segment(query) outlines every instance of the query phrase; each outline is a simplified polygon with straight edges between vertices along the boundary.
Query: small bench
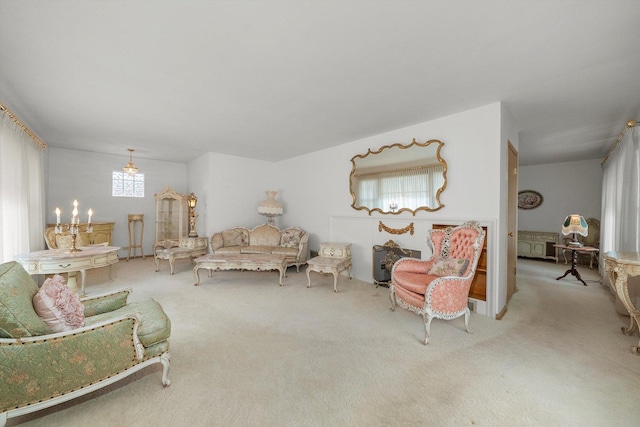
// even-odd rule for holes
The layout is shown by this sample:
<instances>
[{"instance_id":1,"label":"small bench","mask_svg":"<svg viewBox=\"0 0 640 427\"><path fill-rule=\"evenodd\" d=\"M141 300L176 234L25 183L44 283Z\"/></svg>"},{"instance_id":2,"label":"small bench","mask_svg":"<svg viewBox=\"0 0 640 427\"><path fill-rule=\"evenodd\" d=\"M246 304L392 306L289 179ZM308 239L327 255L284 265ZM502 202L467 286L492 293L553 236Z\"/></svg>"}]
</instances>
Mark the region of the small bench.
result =
<instances>
[{"instance_id":1,"label":"small bench","mask_svg":"<svg viewBox=\"0 0 640 427\"><path fill-rule=\"evenodd\" d=\"M307 261L308 266L306 271L308 282L307 288L311 288L310 272L313 271L324 274L332 274L334 277L334 292L338 293L337 286L337 281L339 274L343 271L347 270L349 279L351 279L351 270L352 266L351 257L351 243L345 243L325 242L320 245L319 255Z\"/></svg>"},{"instance_id":2,"label":"small bench","mask_svg":"<svg viewBox=\"0 0 640 427\"><path fill-rule=\"evenodd\" d=\"M178 241L174 240L167 240L154 246L154 256L156 267L156 272L158 272L160 266L159 260L168 260L170 267L170 274L174 275L174 264L177 259L192 259L207 254L207 238L183 238Z\"/></svg>"}]
</instances>

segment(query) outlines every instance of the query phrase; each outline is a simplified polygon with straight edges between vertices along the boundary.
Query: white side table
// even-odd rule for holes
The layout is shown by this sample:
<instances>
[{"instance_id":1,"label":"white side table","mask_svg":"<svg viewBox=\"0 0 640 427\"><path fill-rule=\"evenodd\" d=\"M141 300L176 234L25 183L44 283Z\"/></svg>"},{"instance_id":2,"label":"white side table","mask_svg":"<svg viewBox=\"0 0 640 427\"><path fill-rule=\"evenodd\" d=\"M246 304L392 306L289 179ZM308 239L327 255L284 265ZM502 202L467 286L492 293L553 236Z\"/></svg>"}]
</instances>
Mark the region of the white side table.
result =
<instances>
[{"instance_id":1,"label":"white side table","mask_svg":"<svg viewBox=\"0 0 640 427\"><path fill-rule=\"evenodd\" d=\"M308 280L307 288L311 287L310 272L313 271L324 274L333 274L334 278L334 292L337 292L337 282L339 274L343 271L347 270L349 279L351 279L351 270L352 266L351 257L351 243L325 242L321 243L319 252L317 256L307 261L308 266L306 272Z\"/></svg>"}]
</instances>

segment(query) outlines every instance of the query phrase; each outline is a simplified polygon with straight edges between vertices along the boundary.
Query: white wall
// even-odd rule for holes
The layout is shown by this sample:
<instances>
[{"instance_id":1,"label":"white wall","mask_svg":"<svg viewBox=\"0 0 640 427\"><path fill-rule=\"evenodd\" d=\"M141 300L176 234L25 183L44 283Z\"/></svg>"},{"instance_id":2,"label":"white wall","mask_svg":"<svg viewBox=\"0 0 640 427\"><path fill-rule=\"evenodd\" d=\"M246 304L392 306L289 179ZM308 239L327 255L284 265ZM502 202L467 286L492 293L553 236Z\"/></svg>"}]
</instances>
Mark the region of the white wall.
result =
<instances>
[{"instance_id":1,"label":"white wall","mask_svg":"<svg viewBox=\"0 0 640 427\"><path fill-rule=\"evenodd\" d=\"M490 226L488 240L490 271L488 278L491 298L485 314L492 316L505 305L498 300L498 286L503 286L504 253L496 240L496 226L502 220L504 208L501 195L503 145L501 141L501 103L495 103L469 111L362 139L328 149L281 161L275 165L282 191L281 198L289 208L281 220L287 225L298 225L311 233L310 248L317 249L322 241L351 241L354 260L353 277L372 283L371 251L373 244L381 244L391 239L428 254L425 234L433 222L459 222L476 219ZM406 212L396 215L385 215L353 210L349 187L349 177L352 165L350 160L353 156L394 143L410 143L413 138L423 142L429 139L439 139L445 143L441 153L448 165L447 187L440 197L445 207L435 212L418 211L415 217ZM396 236L377 231L378 221L395 228L402 228L413 222L417 233L412 237L405 235Z\"/></svg>"},{"instance_id":2,"label":"white wall","mask_svg":"<svg viewBox=\"0 0 640 427\"><path fill-rule=\"evenodd\" d=\"M566 216L573 213L577 213L587 218L591 217L600 219L601 209L602 170L600 165L601 159L527 166L520 167L519 176L519 191L528 190L534 190L542 194L543 202L539 207L532 209L519 209L519 230L560 232L562 223Z\"/></svg>"},{"instance_id":3,"label":"white wall","mask_svg":"<svg viewBox=\"0 0 640 427\"><path fill-rule=\"evenodd\" d=\"M196 228L200 236L209 236L214 232L238 225L253 227L266 221L257 212L257 204L266 198L265 190L275 190L285 209L285 214L277 219L279 227L298 226L310 232L310 249L317 249L322 241L335 240L351 242L354 246L354 277L372 283L371 246L392 239L428 254L425 235L432 223L456 223L474 219L489 227L487 239L489 251L488 306L479 311L491 316L502 310L505 266L504 244L498 238L505 215L505 204L502 196L505 186L504 172L506 137L511 132L510 119L499 102L475 109L355 141L331 148L274 163L214 153L208 153L186 164L135 159L146 180L146 195L144 199L111 198L111 172L128 163L128 157L51 148L49 152L49 170L47 222L55 221L53 210L57 205L68 211L74 198L81 202L82 213L91 206L96 213L94 221L115 221L114 245L127 247L127 213L145 213L145 252L150 253L154 236L155 204L154 195L167 185L182 193L194 192L198 198L196 212L199 216ZM352 157L391 143L410 143L413 138L423 142L429 139L439 139L445 143L441 153L448 165L446 190L440 195L444 208L435 212L420 211L415 216L405 213L394 215L369 214L353 209L349 185ZM394 228L401 228L413 222L417 228L414 236L383 233L377 231L378 220ZM510 139L517 146L516 138L511 134Z\"/></svg>"},{"instance_id":4,"label":"white wall","mask_svg":"<svg viewBox=\"0 0 640 427\"><path fill-rule=\"evenodd\" d=\"M234 226L242 226L251 228L266 222L266 218L257 213L258 203L267 198L265 191L272 190L280 192L277 182L276 172L277 168L274 163L228 155L213 153L208 153L189 163L189 188L198 196L198 204L195 211L199 214L197 229L200 236L209 236L215 232ZM286 214L287 206L279 194L277 199L283 202Z\"/></svg>"},{"instance_id":5,"label":"white wall","mask_svg":"<svg viewBox=\"0 0 640 427\"><path fill-rule=\"evenodd\" d=\"M129 246L128 229L128 213L144 213L144 240L143 245L145 255L151 255L155 233L155 200L154 195L170 184L179 193L187 193L187 165L179 163L134 158L135 164L145 176L145 198L112 197L112 171L119 170L129 162L128 155L118 156L101 154L92 152L62 149L50 147L47 151L48 155L48 166L46 223L55 223L55 207L59 207L63 212L61 221L70 221L73 200L77 199L79 203L80 219L84 224L87 220L87 211L90 207L94 212L93 222L115 222L113 238L113 245L123 247L118 256L126 257L128 252L125 248Z\"/></svg>"}]
</instances>

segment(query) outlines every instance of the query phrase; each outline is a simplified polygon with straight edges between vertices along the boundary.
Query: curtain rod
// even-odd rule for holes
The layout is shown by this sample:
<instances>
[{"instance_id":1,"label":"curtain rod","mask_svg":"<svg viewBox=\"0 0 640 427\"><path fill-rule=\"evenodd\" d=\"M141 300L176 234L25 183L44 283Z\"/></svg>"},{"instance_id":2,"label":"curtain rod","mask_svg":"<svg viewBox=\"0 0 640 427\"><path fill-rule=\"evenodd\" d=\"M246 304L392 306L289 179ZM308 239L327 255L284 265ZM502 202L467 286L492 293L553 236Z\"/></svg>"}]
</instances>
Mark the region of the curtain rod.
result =
<instances>
[{"instance_id":1,"label":"curtain rod","mask_svg":"<svg viewBox=\"0 0 640 427\"><path fill-rule=\"evenodd\" d=\"M627 131L628 130L638 125L638 121L634 120L629 120L626 124L625 128L622 131L619 135L615 143L611 149L610 149L605 157L601 163L601 167L606 162L612 153L616 148L620 142Z\"/></svg>"},{"instance_id":2,"label":"curtain rod","mask_svg":"<svg viewBox=\"0 0 640 427\"><path fill-rule=\"evenodd\" d=\"M39 145L41 149L46 149L47 145L33 132L17 118L9 108L4 105L5 104L0 103L0 111L5 111L9 118L13 120L13 122L17 124L29 137L31 137L34 142Z\"/></svg>"}]
</instances>

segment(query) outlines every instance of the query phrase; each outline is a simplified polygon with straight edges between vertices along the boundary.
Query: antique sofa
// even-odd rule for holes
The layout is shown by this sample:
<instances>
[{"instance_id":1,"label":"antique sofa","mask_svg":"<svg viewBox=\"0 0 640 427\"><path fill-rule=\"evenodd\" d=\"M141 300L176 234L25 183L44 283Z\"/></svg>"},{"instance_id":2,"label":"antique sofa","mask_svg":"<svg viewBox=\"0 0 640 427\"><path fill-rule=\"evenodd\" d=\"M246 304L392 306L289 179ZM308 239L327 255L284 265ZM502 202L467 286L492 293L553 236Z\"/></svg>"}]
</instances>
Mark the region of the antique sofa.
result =
<instances>
[{"instance_id":1,"label":"antique sofa","mask_svg":"<svg viewBox=\"0 0 640 427\"><path fill-rule=\"evenodd\" d=\"M15 262L0 263L0 427L5 425L7 419L49 407L88 393L117 381L149 365L157 363L162 363L162 385L168 386L170 320L156 301L149 299L126 303L130 290L122 290L79 300L76 309L84 311L83 326L58 332L59 328L51 326L51 318L41 318L34 307L42 296L37 285L21 265ZM52 307L62 307L63 302L57 299Z\"/></svg>"},{"instance_id":2,"label":"antique sofa","mask_svg":"<svg viewBox=\"0 0 640 427\"><path fill-rule=\"evenodd\" d=\"M285 255L287 266L295 265L298 272L300 266L305 264L308 258L308 245L309 233L297 227L292 227L281 230L274 226L267 224L263 224L252 229L237 227L214 233L210 240L209 250L211 254L266 254Z\"/></svg>"}]
</instances>

